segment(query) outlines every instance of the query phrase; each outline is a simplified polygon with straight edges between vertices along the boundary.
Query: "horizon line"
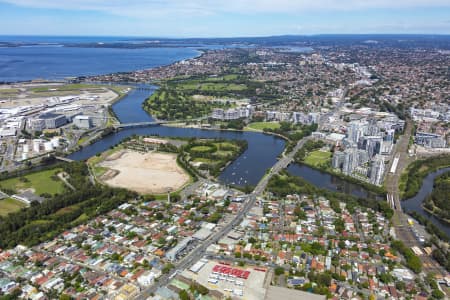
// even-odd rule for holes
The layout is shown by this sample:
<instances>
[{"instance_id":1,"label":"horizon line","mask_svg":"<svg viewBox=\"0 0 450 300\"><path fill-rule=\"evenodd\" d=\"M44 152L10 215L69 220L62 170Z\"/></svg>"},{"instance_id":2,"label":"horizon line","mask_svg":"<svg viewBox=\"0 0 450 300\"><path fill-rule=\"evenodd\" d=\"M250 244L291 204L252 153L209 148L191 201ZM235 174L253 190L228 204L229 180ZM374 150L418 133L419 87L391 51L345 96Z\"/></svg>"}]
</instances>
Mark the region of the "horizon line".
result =
<instances>
[{"instance_id":1,"label":"horizon line","mask_svg":"<svg viewBox=\"0 0 450 300\"><path fill-rule=\"evenodd\" d=\"M267 36L261 35L235 36L207 36L203 37L199 36L157 36L135 35L91 35L69 34L65 35L57 34L8 34L0 33L0 36L11 37L97 37L120 38L136 38L159 39L233 39L256 38L264 38L287 37L309 37L332 36L450 36L450 33L328 33L306 34L290 34L268 35Z\"/></svg>"}]
</instances>

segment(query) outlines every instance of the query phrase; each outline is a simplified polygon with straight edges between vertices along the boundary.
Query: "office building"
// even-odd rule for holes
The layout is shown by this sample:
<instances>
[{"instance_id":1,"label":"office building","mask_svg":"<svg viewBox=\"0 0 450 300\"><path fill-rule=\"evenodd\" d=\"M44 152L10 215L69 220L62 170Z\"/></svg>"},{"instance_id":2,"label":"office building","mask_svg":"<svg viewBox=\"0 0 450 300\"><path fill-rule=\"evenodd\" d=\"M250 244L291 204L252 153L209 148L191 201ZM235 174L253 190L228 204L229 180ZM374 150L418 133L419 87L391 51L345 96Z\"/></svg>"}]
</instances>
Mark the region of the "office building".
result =
<instances>
[{"instance_id":1,"label":"office building","mask_svg":"<svg viewBox=\"0 0 450 300\"><path fill-rule=\"evenodd\" d=\"M385 165L383 157L379 155L378 154L372 162L370 172L370 182L373 184L377 185L381 185L383 181L383 177L385 168Z\"/></svg>"},{"instance_id":2,"label":"office building","mask_svg":"<svg viewBox=\"0 0 450 300\"><path fill-rule=\"evenodd\" d=\"M91 119L89 116L80 115L73 117L73 124L79 128L83 129L87 129L91 128L92 124Z\"/></svg>"},{"instance_id":3,"label":"office building","mask_svg":"<svg viewBox=\"0 0 450 300\"><path fill-rule=\"evenodd\" d=\"M340 151L336 151L333 156L332 161L332 167L335 169L342 169L344 164L345 158L345 153Z\"/></svg>"},{"instance_id":4,"label":"office building","mask_svg":"<svg viewBox=\"0 0 450 300\"><path fill-rule=\"evenodd\" d=\"M44 120L46 129L54 129L62 126L66 124L67 123L67 119L66 116L58 114L51 113L47 113L39 116L39 119Z\"/></svg>"},{"instance_id":5,"label":"office building","mask_svg":"<svg viewBox=\"0 0 450 300\"><path fill-rule=\"evenodd\" d=\"M421 145L428 148L445 148L447 144L446 141L441 135L437 134L420 132L417 132L415 136L415 143L419 145Z\"/></svg>"}]
</instances>

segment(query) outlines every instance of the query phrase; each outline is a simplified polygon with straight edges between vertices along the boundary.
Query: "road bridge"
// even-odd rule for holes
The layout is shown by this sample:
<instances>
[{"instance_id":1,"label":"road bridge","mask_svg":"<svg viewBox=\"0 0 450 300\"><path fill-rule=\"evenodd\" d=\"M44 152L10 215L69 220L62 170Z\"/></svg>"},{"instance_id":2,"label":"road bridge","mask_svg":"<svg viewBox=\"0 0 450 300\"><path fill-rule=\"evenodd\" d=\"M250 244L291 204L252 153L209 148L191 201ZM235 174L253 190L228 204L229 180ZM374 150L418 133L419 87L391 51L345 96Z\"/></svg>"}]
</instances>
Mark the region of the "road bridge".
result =
<instances>
[{"instance_id":1,"label":"road bridge","mask_svg":"<svg viewBox=\"0 0 450 300\"><path fill-rule=\"evenodd\" d=\"M55 159L66 162L73 162L75 161L66 157L55 156Z\"/></svg>"},{"instance_id":2,"label":"road bridge","mask_svg":"<svg viewBox=\"0 0 450 300\"><path fill-rule=\"evenodd\" d=\"M155 126L167 124L187 123L188 122L196 122L204 120L208 118L208 116L207 116L199 118L184 120L167 120L149 121L130 123L122 123L113 125L114 129L127 128L133 128L142 127Z\"/></svg>"},{"instance_id":3,"label":"road bridge","mask_svg":"<svg viewBox=\"0 0 450 300\"><path fill-rule=\"evenodd\" d=\"M151 121L147 122L142 122L130 123L126 123L116 124L112 126L116 129L129 128L148 127L153 126L157 126L162 124L166 124L169 122L165 121Z\"/></svg>"}]
</instances>

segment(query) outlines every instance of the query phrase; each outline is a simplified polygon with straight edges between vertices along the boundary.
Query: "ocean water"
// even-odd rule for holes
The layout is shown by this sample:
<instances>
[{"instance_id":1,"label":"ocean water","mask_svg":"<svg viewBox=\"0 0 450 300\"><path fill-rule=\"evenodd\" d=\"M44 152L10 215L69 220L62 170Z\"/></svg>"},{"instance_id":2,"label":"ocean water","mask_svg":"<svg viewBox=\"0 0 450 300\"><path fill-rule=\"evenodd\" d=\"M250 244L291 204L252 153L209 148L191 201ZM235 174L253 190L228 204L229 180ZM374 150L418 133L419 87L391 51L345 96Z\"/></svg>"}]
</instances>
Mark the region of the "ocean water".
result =
<instances>
[{"instance_id":1,"label":"ocean water","mask_svg":"<svg viewBox=\"0 0 450 300\"><path fill-rule=\"evenodd\" d=\"M61 43L84 43L121 41L117 38L75 38L53 37L49 38L37 37L0 37L0 42L25 43L21 47L0 47L0 82L9 82L24 81L36 79L63 79L63 77L96 75L145 69L170 64L176 61L197 56L199 53L196 49L180 47L174 48L149 48L137 49L103 48L64 47Z\"/></svg>"}]
</instances>

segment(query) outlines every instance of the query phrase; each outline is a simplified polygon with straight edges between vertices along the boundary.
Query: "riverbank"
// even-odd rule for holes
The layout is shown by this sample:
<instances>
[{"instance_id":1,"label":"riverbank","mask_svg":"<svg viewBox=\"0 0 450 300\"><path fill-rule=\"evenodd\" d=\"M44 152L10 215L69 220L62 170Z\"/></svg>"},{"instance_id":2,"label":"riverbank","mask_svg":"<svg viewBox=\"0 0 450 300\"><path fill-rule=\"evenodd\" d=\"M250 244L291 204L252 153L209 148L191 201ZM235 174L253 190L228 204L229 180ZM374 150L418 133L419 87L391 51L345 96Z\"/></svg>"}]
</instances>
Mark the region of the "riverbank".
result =
<instances>
[{"instance_id":1,"label":"riverbank","mask_svg":"<svg viewBox=\"0 0 450 300\"><path fill-rule=\"evenodd\" d=\"M403 210L407 213L415 212L416 213L427 219L441 230L448 236L450 236L450 224L439 218L425 209L423 205L426 198L431 194L433 190L433 186L435 178L441 175L446 172L450 171L450 167L446 167L434 171L426 175L424 179L420 183L420 188L416 194L412 197L404 200L401 203Z\"/></svg>"},{"instance_id":2,"label":"riverbank","mask_svg":"<svg viewBox=\"0 0 450 300\"><path fill-rule=\"evenodd\" d=\"M333 171L327 168L322 168L312 164L304 163L306 162L302 162L298 164L302 164L307 166L318 171L340 178L342 180L352 184L357 185L364 189L380 196L384 196L386 194L386 190L382 187L371 184L370 183L359 180L356 178L346 175L342 173Z\"/></svg>"},{"instance_id":3,"label":"riverbank","mask_svg":"<svg viewBox=\"0 0 450 300\"><path fill-rule=\"evenodd\" d=\"M386 194L386 190L383 187L374 185L369 182L361 180L357 178L338 172L331 168L331 158L332 154L329 150L329 146L323 141L319 139L308 141L297 153L295 158L295 162L299 164L305 165L320 172L328 174L334 176L352 184L360 186L366 190L378 195L382 195Z\"/></svg>"},{"instance_id":4,"label":"riverbank","mask_svg":"<svg viewBox=\"0 0 450 300\"><path fill-rule=\"evenodd\" d=\"M450 155L440 155L438 156L429 158L422 160L418 160L413 162L405 169L400 178L399 187L401 199L406 199L413 198L418 192L424 179L427 175L440 169L450 167Z\"/></svg>"},{"instance_id":5,"label":"riverbank","mask_svg":"<svg viewBox=\"0 0 450 300\"><path fill-rule=\"evenodd\" d=\"M185 123L169 123L171 124L167 124L161 125L166 127L187 128L205 130L219 131L240 132L253 132L260 133L273 136L278 137L286 141L290 141L291 140L287 137L283 135L277 133L271 132L265 132L267 131L253 129L246 127L243 129L238 129L214 127L214 128L202 126L203 125L193 124L188 125Z\"/></svg>"},{"instance_id":6,"label":"riverbank","mask_svg":"<svg viewBox=\"0 0 450 300\"><path fill-rule=\"evenodd\" d=\"M437 206L433 205L433 210L429 209L423 204L422 203L422 208L428 213L432 215L441 221L445 223L450 226L450 219L446 219L442 218L434 212L434 209L440 209Z\"/></svg>"},{"instance_id":7,"label":"riverbank","mask_svg":"<svg viewBox=\"0 0 450 300\"><path fill-rule=\"evenodd\" d=\"M450 170L440 175L435 178L433 184L433 188L429 196L426 197L422 205L424 209L428 212L432 214L444 222L450 225L450 209L448 205L450 189Z\"/></svg>"}]
</instances>

